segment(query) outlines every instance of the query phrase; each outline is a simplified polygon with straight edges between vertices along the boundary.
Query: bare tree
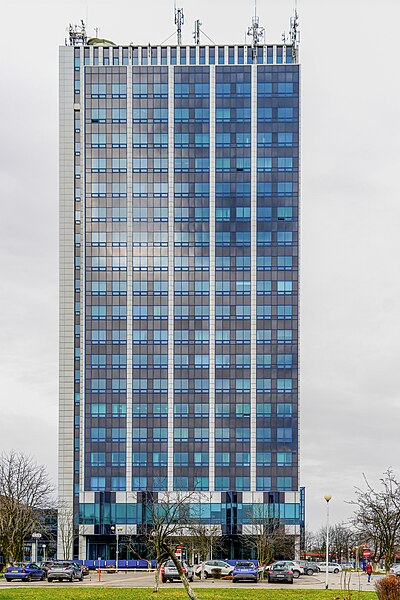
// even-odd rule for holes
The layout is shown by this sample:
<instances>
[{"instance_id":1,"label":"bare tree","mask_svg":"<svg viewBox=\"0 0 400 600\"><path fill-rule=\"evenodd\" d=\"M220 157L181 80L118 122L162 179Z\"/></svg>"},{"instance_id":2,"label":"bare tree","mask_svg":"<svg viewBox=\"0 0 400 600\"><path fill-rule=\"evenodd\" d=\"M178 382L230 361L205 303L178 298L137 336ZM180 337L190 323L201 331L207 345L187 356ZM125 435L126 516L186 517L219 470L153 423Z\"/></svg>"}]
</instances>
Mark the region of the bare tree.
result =
<instances>
[{"instance_id":1,"label":"bare tree","mask_svg":"<svg viewBox=\"0 0 400 600\"><path fill-rule=\"evenodd\" d=\"M188 527L191 521L189 503L196 494L193 492L166 492L158 494L158 498L154 498L151 504L151 525L149 526L147 538L149 544L153 549L156 561L156 568L153 592L158 592L160 573L163 563L170 558L174 563L187 594L191 600L198 600L197 596L193 590L182 568L182 565L177 556L175 550L177 541L186 536L188 532Z\"/></svg>"},{"instance_id":2,"label":"bare tree","mask_svg":"<svg viewBox=\"0 0 400 600\"><path fill-rule=\"evenodd\" d=\"M355 529L359 536L366 542L374 545L373 550L375 560L384 556L385 560L385 569L388 573L391 564L394 560L396 547L399 542L400 534L400 483L390 467L380 480L380 489L373 489L364 474L365 489L356 488L356 499L350 502L355 508L353 523Z\"/></svg>"},{"instance_id":3,"label":"bare tree","mask_svg":"<svg viewBox=\"0 0 400 600\"><path fill-rule=\"evenodd\" d=\"M316 547L316 537L315 533L310 531L311 530L306 530L304 536L303 546L302 551L305 552L312 552Z\"/></svg>"},{"instance_id":4,"label":"bare tree","mask_svg":"<svg viewBox=\"0 0 400 600\"><path fill-rule=\"evenodd\" d=\"M205 562L208 558L212 558L212 553L223 549L223 539L221 533L221 528L217 525L211 525L202 523L194 515L192 520L200 522L194 522L189 524L189 536L186 538L185 543L192 548L192 551L198 554L201 564L201 578L204 578L204 570Z\"/></svg>"},{"instance_id":5,"label":"bare tree","mask_svg":"<svg viewBox=\"0 0 400 600\"><path fill-rule=\"evenodd\" d=\"M74 539L77 534L76 528L74 526L74 519L73 510L69 506L59 505L58 510L58 521L57 532L64 559L72 559Z\"/></svg>"},{"instance_id":6,"label":"bare tree","mask_svg":"<svg viewBox=\"0 0 400 600\"><path fill-rule=\"evenodd\" d=\"M354 530L350 526L343 522L335 525L333 527L329 537L331 546L331 551L336 557L339 561L343 557L347 558L349 554L349 549L354 545L356 537Z\"/></svg>"},{"instance_id":7,"label":"bare tree","mask_svg":"<svg viewBox=\"0 0 400 600\"><path fill-rule=\"evenodd\" d=\"M38 465L33 458L12 450L8 454L3 452L0 456L0 548L6 560L19 561L23 559L24 540L33 532L38 521L38 510L48 508L53 488L48 475L44 466Z\"/></svg>"},{"instance_id":8,"label":"bare tree","mask_svg":"<svg viewBox=\"0 0 400 600\"><path fill-rule=\"evenodd\" d=\"M356 534L353 528L345 523L344 522L329 526L329 554L334 557L340 560L342 556L347 557L350 548L352 548L356 542ZM315 544L315 549L324 556L326 551L326 526L319 529L314 536Z\"/></svg>"},{"instance_id":9,"label":"bare tree","mask_svg":"<svg viewBox=\"0 0 400 600\"><path fill-rule=\"evenodd\" d=\"M293 541L286 535L284 526L278 518L269 515L268 506L261 504L257 504L248 515L249 525L244 527L242 539L244 544L254 549L258 560L261 566L266 566L270 564L279 553L285 556L293 555Z\"/></svg>"}]
</instances>

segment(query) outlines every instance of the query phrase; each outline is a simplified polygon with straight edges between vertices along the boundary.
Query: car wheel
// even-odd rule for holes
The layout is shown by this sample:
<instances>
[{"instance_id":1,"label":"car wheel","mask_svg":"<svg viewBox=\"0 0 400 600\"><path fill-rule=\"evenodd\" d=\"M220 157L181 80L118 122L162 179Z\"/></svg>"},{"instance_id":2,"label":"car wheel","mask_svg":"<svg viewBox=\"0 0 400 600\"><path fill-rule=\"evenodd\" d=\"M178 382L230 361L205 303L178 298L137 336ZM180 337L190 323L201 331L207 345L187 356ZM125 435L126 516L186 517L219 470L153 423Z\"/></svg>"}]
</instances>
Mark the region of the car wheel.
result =
<instances>
[{"instance_id":1,"label":"car wheel","mask_svg":"<svg viewBox=\"0 0 400 600\"><path fill-rule=\"evenodd\" d=\"M48 577L48 582L52 582L54 580L50 577Z\"/></svg>"},{"instance_id":2,"label":"car wheel","mask_svg":"<svg viewBox=\"0 0 400 600\"><path fill-rule=\"evenodd\" d=\"M307 569L306 572L307 575L309 576L313 575L314 572L313 569Z\"/></svg>"},{"instance_id":3,"label":"car wheel","mask_svg":"<svg viewBox=\"0 0 400 600\"><path fill-rule=\"evenodd\" d=\"M291 584L295 583L294 582L293 579L290 581L288 582Z\"/></svg>"},{"instance_id":4,"label":"car wheel","mask_svg":"<svg viewBox=\"0 0 400 600\"><path fill-rule=\"evenodd\" d=\"M26 581L31 582L32 580L32 576L30 574L26 577Z\"/></svg>"},{"instance_id":5,"label":"car wheel","mask_svg":"<svg viewBox=\"0 0 400 600\"><path fill-rule=\"evenodd\" d=\"M194 580L194 576L192 575L188 578L189 580L189 582L193 582Z\"/></svg>"},{"instance_id":6,"label":"car wheel","mask_svg":"<svg viewBox=\"0 0 400 600\"><path fill-rule=\"evenodd\" d=\"M300 574L301 573L297 570L294 570L293 573L293 577L297 579L298 577L299 579Z\"/></svg>"},{"instance_id":7,"label":"car wheel","mask_svg":"<svg viewBox=\"0 0 400 600\"><path fill-rule=\"evenodd\" d=\"M81 583L83 580L83 574L81 574L81 575L78 579Z\"/></svg>"},{"instance_id":8,"label":"car wheel","mask_svg":"<svg viewBox=\"0 0 400 600\"><path fill-rule=\"evenodd\" d=\"M166 583L167 580L166 579L163 575L161 578L162 583Z\"/></svg>"},{"instance_id":9,"label":"car wheel","mask_svg":"<svg viewBox=\"0 0 400 600\"><path fill-rule=\"evenodd\" d=\"M205 579L209 578L209 573L206 571L204 571L204 577Z\"/></svg>"},{"instance_id":10,"label":"car wheel","mask_svg":"<svg viewBox=\"0 0 400 600\"><path fill-rule=\"evenodd\" d=\"M339 569L335 568L337 569L334 569L334 573L336 574L339 573Z\"/></svg>"},{"instance_id":11,"label":"car wheel","mask_svg":"<svg viewBox=\"0 0 400 600\"><path fill-rule=\"evenodd\" d=\"M45 581L46 579L46 574L44 573L41 577L40 579L41 581Z\"/></svg>"}]
</instances>

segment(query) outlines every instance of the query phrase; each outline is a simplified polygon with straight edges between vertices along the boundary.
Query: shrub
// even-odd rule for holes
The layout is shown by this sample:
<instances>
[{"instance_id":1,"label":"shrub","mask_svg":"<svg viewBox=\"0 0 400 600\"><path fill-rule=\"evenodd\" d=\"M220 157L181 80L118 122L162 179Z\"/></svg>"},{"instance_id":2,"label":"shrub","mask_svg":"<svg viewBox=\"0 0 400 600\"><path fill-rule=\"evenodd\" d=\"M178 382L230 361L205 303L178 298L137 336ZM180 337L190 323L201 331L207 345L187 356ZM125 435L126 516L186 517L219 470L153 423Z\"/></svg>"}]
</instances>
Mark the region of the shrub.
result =
<instances>
[{"instance_id":1,"label":"shrub","mask_svg":"<svg viewBox=\"0 0 400 600\"><path fill-rule=\"evenodd\" d=\"M395 576L389 576L376 580L375 584L377 593L379 600L400 600L400 579Z\"/></svg>"}]
</instances>

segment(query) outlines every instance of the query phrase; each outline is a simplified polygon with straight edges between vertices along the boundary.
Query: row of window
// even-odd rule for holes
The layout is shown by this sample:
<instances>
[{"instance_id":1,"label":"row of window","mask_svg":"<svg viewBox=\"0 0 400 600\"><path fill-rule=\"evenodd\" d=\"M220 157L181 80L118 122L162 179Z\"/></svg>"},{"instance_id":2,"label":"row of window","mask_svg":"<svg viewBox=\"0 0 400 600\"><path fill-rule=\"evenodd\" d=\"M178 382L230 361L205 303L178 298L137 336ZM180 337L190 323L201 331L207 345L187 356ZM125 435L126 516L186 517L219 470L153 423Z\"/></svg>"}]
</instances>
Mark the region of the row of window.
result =
<instances>
[{"instance_id":1,"label":"row of window","mask_svg":"<svg viewBox=\"0 0 400 600\"><path fill-rule=\"evenodd\" d=\"M215 477L215 490L225 491L231 489L241 491L250 490L250 477L242 476L232 478L223 476L221 477ZM90 489L94 491L106 491L106 478L103 476L93 476L90 480ZM146 476L132 476L132 490L136 490L141 491L149 489L148 484L148 480ZM276 477L276 484L273 489L280 490L290 490L293 488L292 477L287 476L281 477ZM260 491L267 491L272 489L272 477L258 476L256 479L256 489ZM189 478L184 476L175 476L173 479L173 490L189 490ZM126 477L111 477L111 490L122 491L126 491ZM199 476L194 478L194 490L209 490L209 478L205 476ZM153 484L150 489L161 491L167 489L167 482L166 478L160 477L153 477Z\"/></svg>"},{"instance_id":2,"label":"row of window","mask_svg":"<svg viewBox=\"0 0 400 600\"><path fill-rule=\"evenodd\" d=\"M215 332L215 344L251 344L251 329L237 329L234 331L217 329ZM142 330L132 330L132 344L168 344L168 330L164 329L153 329L152 331ZM282 343L291 344L293 340L293 334L292 330L286 329L279 329L275 330L267 329L259 329L256 333L256 342L259 344L271 344L273 340L273 332L276 343ZM101 330L95 337L92 343L104 344L111 341L115 343L126 341L126 331L121 330L120 334L116 333L111 339L107 339L107 330ZM174 330L174 342L177 344L185 344L189 343L192 331L187 329ZM199 330L195 332L195 342L202 343L209 343L209 332Z\"/></svg>"},{"instance_id":3,"label":"row of window","mask_svg":"<svg viewBox=\"0 0 400 600\"><path fill-rule=\"evenodd\" d=\"M200 206L194 207L174 205L174 222L188 222L191 220L197 222L208 222L210 217L209 206L204 207ZM291 221L293 217L293 206L280 206L276 207L268 206L257 206L257 221L272 221L274 217L279 221ZM221 207L217 206L215 210L215 217L217 221L248 221L251 217L251 206ZM161 221L168 222L168 207L160 207L154 206L152 207L132 206L132 220L148 222L148 213L152 210L152 217L155 222ZM98 222L105 222L107 218L107 210L112 210L112 220L127 221L127 207L113 207L91 206L91 220ZM119 244L123 241L126 241L127 231L112 231L112 242Z\"/></svg>"},{"instance_id":4,"label":"row of window","mask_svg":"<svg viewBox=\"0 0 400 600\"><path fill-rule=\"evenodd\" d=\"M289 378L279 378L275 379L267 378L256 378L256 388L257 392L268 392L275 391L279 393L291 393L293 389L293 381ZM251 389L251 382L250 378L227 379L219 378L215 378L215 392L222 392L250 393ZM132 392L146 392L149 390L156 392L168 392L168 378L132 378ZM199 392L209 392L209 379L197 378L191 380L184 378L174 378L174 391L177 393L185 393L190 391ZM107 378L95 378L91 380L90 389L92 393L105 393L107 390ZM127 379L111 378L108 389L115 393L127 391ZM206 361L208 355L200 355ZM268 368L263 364L261 368Z\"/></svg>"},{"instance_id":5,"label":"row of window","mask_svg":"<svg viewBox=\"0 0 400 600\"><path fill-rule=\"evenodd\" d=\"M127 98L128 92L128 87L126 83L112 83L108 85L101 82L91 83L88 91L91 98ZM274 96L283 97L288 97L293 96L296 92L295 87L293 82L274 82L257 81L257 97L270 97ZM216 97L251 97L251 82L233 82L221 83L217 81L215 88ZM209 97L210 93L210 86L208 82L195 84L183 83L174 83L174 94L175 98L184 98L195 97L200 98ZM153 83L149 86L147 82L138 83L133 81L131 89L133 98L144 97L168 97L168 83Z\"/></svg>"},{"instance_id":6,"label":"row of window","mask_svg":"<svg viewBox=\"0 0 400 600\"><path fill-rule=\"evenodd\" d=\"M270 368L275 365L278 368L293 368L293 355L288 353L275 355L269 354L257 354L256 361L257 368ZM112 368L126 368L127 358L126 354L93 354L90 356L92 369L106 368L109 364ZM132 356L132 368L147 368L151 363L154 368L168 368L168 354L138 354L134 353ZM229 354L215 354L215 364L216 368L228 368L232 367L241 368L250 368L251 364L251 354L235 354L234 356ZM177 368L188 368L189 364L197 368L209 368L209 354L196 354L192 355L175 353L174 358L174 366Z\"/></svg>"},{"instance_id":7,"label":"row of window","mask_svg":"<svg viewBox=\"0 0 400 600\"><path fill-rule=\"evenodd\" d=\"M126 452L91 452L90 457L90 463L92 467L105 467L109 465L116 467L126 467ZM210 462L209 452L174 452L173 459L174 466L187 466L192 465L196 467L208 467ZM274 457L276 467L288 467L292 466L292 452L256 452L256 465L261 467L272 466ZM139 451L141 452L133 452L131 465L137 467L151 465L155 467L168 466L168 456L167 452L156 452L150 453ZM215 465L227 467L231 465L243 466L246 467L251 465L250 452L236 452L234 456L227 452L215 452Z\"/></svg>"},{"instance_id":8,"label":"row of window","mask_svg":"<svg viewBox=\"0 0 400 600\"><path fill-rule=\"evenodd\" d=\"M92 64L96 66L101 65L138 65L140 60L141 66L152 65L177 65L179 60L179 65L204 65L208 64L229 65L239 64L240 65L256 63L260 65L265 64L273 64L275 59L276 64L293 64L293 53L292 46L265 46L259 45L256 50L256 56L252 46L211 46L207 48L203 46L156 47L148 46L134 47L102 47L102 61L99 47L93 46ZM84 47L84 65L89 67L91 63L90 48ZM75 71L79 70L81 65L78 47L74 57L74 67ZM137 68L132 71L137 72Z\"/></svg>"},{"instance_id":9,"label":"row of window","mask_svg":"<svg viewBox=\"0 0 400 600\"><path fill-rule=\"evenodd\" d=\"M94 345L104 345L108 343L117 344L127 344L127 334L126 330L112 330L108 335L106 330L96 330L91 332L89 342ZM157 344L168 343L168 331L163 329L153 329L152 331L142 330L136 330L132 331L132 344L148 343L152 339L153 344ZM251 344L251 329L236 329L232 334L232 340L230 330L223 330L216 333L216 344L232 343L241 344ZM272 343L272 330L265 329L256 331L256 342L259 344L268 344ZM276 338L278 343L292 343L292 332L287 330L278 330L276 332ZM175 337L175 343L188 343L190 339L184 339L187 333L180 333L188 330L177 330ZM200 343L208 343L208 339L203 338L196 340ZM197 319L206 318L206 316L200 315L197 311ZM280 318L285 319L290 318L285 314ZM79 337L80 331L78 325L76 333ZM223 315L219 318L224 318Z\"/></svg>"},{"instance_id":10,"label":"row of window","mask_svg":"<svg viewBox=\"0 0 400 600\"><path fill-rule=\"evenodd\" d=\"M270 442L274 441L283 443L291 443L293 440L293 432L291 427L279 427L274 430L270 427L257 427L256 429L256 440L259 442ZM92 427L90 431L90 438L92 442L123 441L127 440L127 433L126 428L114 427L108 430L104 427ZM185 427L175 427L173 431L173 439L178 442L199 441L209 441L209 431L208 427L195 427L192 429ZM162 442L168 439L168 427L153 427L150 431L150 436L147 428L143 427L132 427L132 441L144 441L148 439L155 442ZM233 438L238 442L246 442L250 441L251 431L250 427L235 427L234 436L232 434L232 430L228 427L215 427L215 441L229 441ZM272 435L275 432L274 440Z\"/></svg>"},{"instance_id":11,"label":"row of window","mask_svg":"<svg viewBox=\"0 0 400 600\"><path fill-rule=\"evenodd\" d=\"M111 412L111 417L121 418L125 418L127 414L127 405L123 403L113 403L108 405L105 403L90 403L90 413L93 418L105 418ZM251 415L252 410L250 402L240 403L235 402L233 406L228 403L216 402L214 408L216 417L228 417L232 416L241 417L247 417ZM292 417L292 404L288 403L278 403L276 404L257 402L256 409L256 415L260 418L267 418L272 417L274 407L274 413L277 417L288 418ZM151 403L150 405L145 402L142 403L132 402L132 416L135 418L147 418L149 408L151 408L153 417L168 416L168 403ZM197 417L204 417L208 418L210 411L209 403L196 402L193 406L186 403L180 403L174 402L174 415L177 417L188 417L191 412Z\"/></svg>"},{"instance_id":12,"label":"row of window","mask_svg":"<svg viewBox=\"0 0 400 600\"><path fill-rule=\"evenodd\" d=\"M270 147L274 146L283 147L289 147L293 146L296 140L294 132L257 132L257 147ZM215 143L216 147L251 147L252 136L251 132L239 132L235 133L227 132L217 132L215 135ZM168 148L168 133L153 133L151 134L146 131L132 133L132 147L146 147L151 145L156 148ZM111 136L104 133L91 133L91 148L104 148L108 147L117 148L127 148L127 133L112 133ZM210 146L209 133L174 133L174 146L177 148L187 148L191 147L198 148Z\"/></svg>"},{"instance_id":13,"label":"row of window","mask_svg":"<svg viewBox=\"0 0 400 600\"><path fill-rule=\"evenodd\" d=\"M217 156L215 160L215 167L217 172L227 172L232 170L238 172L251 172L251 156L225 157L221 157ZM275 158L267 156L257 156L257 170L261 172L272 172L273 169L283 172L289 172L293 170L294 161L292 157L279 157ZM127 158L123 157L112 157L108 159L104 157L92 157L90 164L91 171L95 173L103 173L107 172L107 166L113 172L127 172ZM168 158L154 157L151 160L147 157L134 157L132 160L132 168L133 172L146 173L148 170L156 172L168 172ZM194 157L194 159L187 157L176 157L174 160L174 168L175 172L182 172L195 171L208 172L210 168L210 161L208 157ZM156 181L153 185L153 195L159 195L163 196L168 193L165 187L166 183L162 184L164 187L156 187L159 185Z\"/></svg>"},{"instance_id":14,"label":"row of window","mask_svg":"<svg viewBox=\"0 0 400 600\"><path fill-rule=\"evenodd\" d=\"M119 107L111 107L111 110L104 107L93 107L90 111L90 122L99 124L114 123L127 123L127 108ZM274 121L283 122L290 122L294 120L296 114L293 107L269 107L259 106L257 109L257 120L263 122L270 122ZM252 111L251 107L216 107L215 118L216 122L251 122ZM143 122L147 123L154 122L168 122L168 107L156 107L152 108L144 107L132 107L132 118L133 122ZM196 108L181 107L174 109L174 118L175 122L181 122L192 123L196 121L203 123L210 121L210 113L209 108L200 107Z\"/></svg>"},{"instance_id":15,"label":"row of window","mask_svg":"<svg viewBox=\"0 0 400 600\"><path fill-rule=\"evenodd\" d=\"M106 182L91 182L91 197L105 197L108 195L112 197L127 197L127 182L115 181L110 184ZM257 196L266 195L289 196L293 195L295 187L292 181L279 181L275 183L269 182L258 182L257 187ZM250 182L239 182L232 184L228 182L215 183L216 198L223 197L251 196L251 186ZM175 182L174 187L174 196L208 196L209 192L209 182L197 182L193 183L185 182ZM169 187L168 182L153 182L151 185L151 195L155 197L160 196L168 197L169 191ZM149 196L149 186L147 182L132 182L132 196ZM261 158L260 164L265 165L272 160Z\"/></svg>"},{"instance_id":16,"label":"row of window","mask_svg":"<svg viewBox=\"0 0 400 600\"><path fill-rule=\"evenodd\" d=\"M232 318L241 319L251 319L251 305L218 306L218 304L215 308L215 318L228 320ZM272 306L261 305L256 307L256 319L291 319L293 315L293 311L292 306L288 305L278 306L276 311L273 315ZM153 305L152 307L139 307L135 306L132 315L132 319L146 319L148 318L166 320L168 319L168 306ZM174 319L189 319L194 314L188 305L174 305ZM127 306L112 306L112 319L117 320L125 320L127 317ZM106 306L92 306L92 320L106 320ZM200 335L201 339L193 340L203 343L209 341ZM198 308L197 318L203 318L205 315L200 313ZM93 338L92 342L96 344L97 338Z\"/></svg>"},{"instance_id":17,"label":"row of window","mask_svg":"<svg viewBox=\"0 0 400 600\"><path fill-rule=\"evenodd\" d=\"M232 273L235 269L239 271L247 271L251 269L251 256L215 256L215 265L216 271L229 271ZM209 271L210 260L208 256L198 256L192 257L175 255L174 260L174 271L181 271L197 270ZM293 256L279 256L275 257L259 255L256 260L256 266L257 270L272 270L274 266L278 270L291 270L293 266ZM134 295L146 295L150 293L147 282L135 280L132 284ZM154 280L152 293L155 295L168 295L168 285L166 281L162 281ZM107 281L105 286L99 284L105 282L92 282L91 295L106 295L107 289ZM124 266L119 262L111 266L119 267ZM76 268L80 268L80 264L76 260ZM118 239L121 239L121 232L118 232ZM220 291L216 291L217 295L224 292Z\"/></svg>"}]
</instances>

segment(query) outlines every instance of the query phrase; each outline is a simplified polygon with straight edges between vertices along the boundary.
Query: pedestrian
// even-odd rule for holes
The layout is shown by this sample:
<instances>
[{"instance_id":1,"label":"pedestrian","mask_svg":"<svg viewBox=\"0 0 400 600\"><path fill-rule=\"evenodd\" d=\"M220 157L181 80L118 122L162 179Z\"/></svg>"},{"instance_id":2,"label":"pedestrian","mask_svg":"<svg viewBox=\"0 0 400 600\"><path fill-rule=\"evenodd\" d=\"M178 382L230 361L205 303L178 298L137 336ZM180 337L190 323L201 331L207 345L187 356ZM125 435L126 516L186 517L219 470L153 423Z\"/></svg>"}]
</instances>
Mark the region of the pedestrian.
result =
<instances>
[{"instance_id":1,"label":"pedestrian","mask_svg":"<svg viewBox=\"0 0 400 600\"><path fill-rule=\"evenodd\" d=\"M370 583L370 581L373 569L372 564L371 562L368 562L366 566L366 571L368 578L368 583Z\"/></svg>"}]
</instances>

